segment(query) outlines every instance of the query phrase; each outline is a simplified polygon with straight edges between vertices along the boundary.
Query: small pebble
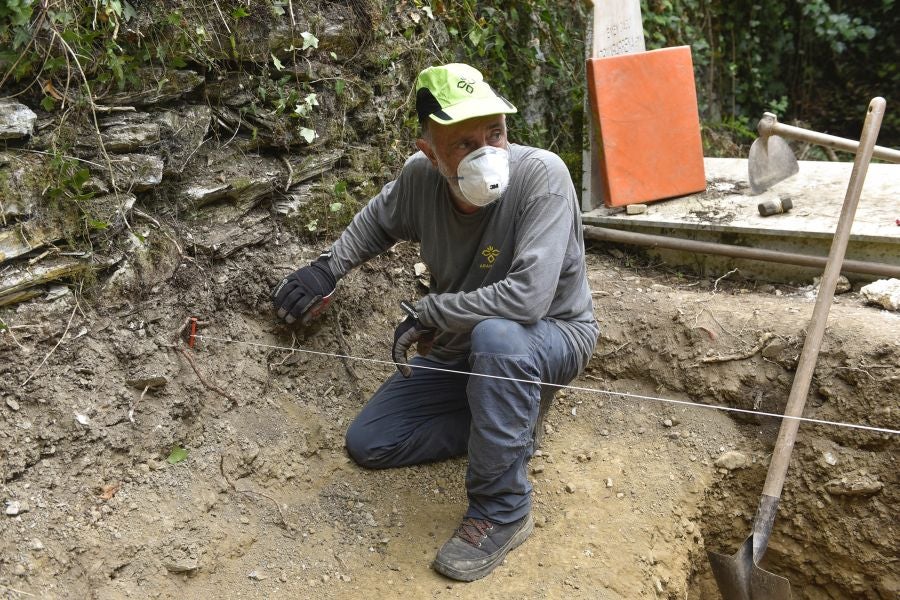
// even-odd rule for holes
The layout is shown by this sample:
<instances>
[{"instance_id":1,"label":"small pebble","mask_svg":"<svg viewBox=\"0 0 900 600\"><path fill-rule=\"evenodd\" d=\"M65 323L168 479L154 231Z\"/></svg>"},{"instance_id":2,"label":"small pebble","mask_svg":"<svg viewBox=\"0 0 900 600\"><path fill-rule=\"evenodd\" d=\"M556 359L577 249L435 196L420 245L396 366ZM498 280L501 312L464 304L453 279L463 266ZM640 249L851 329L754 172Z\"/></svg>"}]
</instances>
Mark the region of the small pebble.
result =
<instances>
[{"instance_id":1,"label":"small pebble","mask_svg":"<svg viewBox=\"0 0 900 600\"><path fill-rule=\"evenodd\" d=\"M674 423L673 422L671 419L666 419L663 421L663 425L666 427L672 427Z\"/></svg>"},{"instance_id":2,"label":"small pebble","mask_svg":"<svg viewBox=\"0 0 900 600\"><path fill-rule=\"evenodd\" d=\"M637 215L641 214L646 213L648 208L646 204L632 204L626 206L626 215Z\"/></svg>"},{"instance_id":3,"label":"small pebble","mask_svg":"<svg viewBox=\"0 0 900 600\"><path fill-rule=\"evenodd\" d=\"M574 493L576 490L575 484L567 483L565 486L565 491L569 493Z\"/></svg>"}]
</instances>

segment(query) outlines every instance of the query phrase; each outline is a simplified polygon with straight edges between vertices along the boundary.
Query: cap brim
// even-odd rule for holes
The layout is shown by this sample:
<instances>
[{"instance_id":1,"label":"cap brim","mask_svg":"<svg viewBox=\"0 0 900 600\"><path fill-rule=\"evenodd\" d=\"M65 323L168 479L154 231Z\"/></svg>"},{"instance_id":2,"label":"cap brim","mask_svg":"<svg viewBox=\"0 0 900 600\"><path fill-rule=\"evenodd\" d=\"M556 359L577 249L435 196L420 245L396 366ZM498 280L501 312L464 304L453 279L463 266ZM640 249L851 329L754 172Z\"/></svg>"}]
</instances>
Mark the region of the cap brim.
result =
<instances>
[{"instance_id":1,"label":"cap brim","mask_svg":"<svg viewBox=\"0 0 900 600\"><path fill-rule=\"evenodd\" d=\"M454 105L432 113L429 117L434 121L443 125L453 124L473 118L499 114L512 114L517 113L517 108L501 96L497 95L493 98L474 98Z\"/></svg>"}]
</instances>

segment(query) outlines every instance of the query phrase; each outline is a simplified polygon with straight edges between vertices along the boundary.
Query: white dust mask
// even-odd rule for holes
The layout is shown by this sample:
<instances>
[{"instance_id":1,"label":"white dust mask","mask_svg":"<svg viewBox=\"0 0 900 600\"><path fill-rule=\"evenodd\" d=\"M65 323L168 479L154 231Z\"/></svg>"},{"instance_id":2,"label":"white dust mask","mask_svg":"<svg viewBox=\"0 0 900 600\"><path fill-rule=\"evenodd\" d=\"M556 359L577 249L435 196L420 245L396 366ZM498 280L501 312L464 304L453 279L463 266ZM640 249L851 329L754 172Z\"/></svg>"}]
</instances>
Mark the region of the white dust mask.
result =
<instances>
[{"instance_id":1,"label":"white dust mask","mask_svg":"<svg viewBox=\"0 0 900 600\"><path fill-rule=\"evenodd\" d=\"M480 207L485 206L499 199L508 186L509 180L509 153L506 149L489 146L484 146L470 153L462 159L457 168L457 176L456 181L463 196L470 204Z\"/></svg>"}]
</instances>

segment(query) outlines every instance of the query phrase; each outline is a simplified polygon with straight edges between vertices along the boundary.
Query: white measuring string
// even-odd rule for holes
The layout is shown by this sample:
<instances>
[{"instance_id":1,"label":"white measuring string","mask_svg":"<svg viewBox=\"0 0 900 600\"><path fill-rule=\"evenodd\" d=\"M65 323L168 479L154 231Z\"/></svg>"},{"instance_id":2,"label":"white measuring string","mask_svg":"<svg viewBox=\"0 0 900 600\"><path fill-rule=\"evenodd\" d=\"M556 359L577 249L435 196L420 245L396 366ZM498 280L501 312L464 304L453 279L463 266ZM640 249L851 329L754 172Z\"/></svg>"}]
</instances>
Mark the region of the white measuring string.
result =
<instances>
[{"instance_id":1,"label":"white measuring string","mask_svg":"<svg viewBox=\"0 0 900 600\"><path fill-rule=\"evenodd\" d=\"M900 430L850 423L781 414L710 404L705 404L687 401L606 390L588 387L565 385L493 375L422 365L410 365L411 368L444 372L531 384L539 384L569 390L589 392L629 398L731 412L794 420L824 425L828 425L896 435L900 435ZM206 340L231 343L290 352L298 352L315 355L386 365L397 366L395 362L336 353L281 346L196 334L194 338Z\"/></svg>"}]
</instances>

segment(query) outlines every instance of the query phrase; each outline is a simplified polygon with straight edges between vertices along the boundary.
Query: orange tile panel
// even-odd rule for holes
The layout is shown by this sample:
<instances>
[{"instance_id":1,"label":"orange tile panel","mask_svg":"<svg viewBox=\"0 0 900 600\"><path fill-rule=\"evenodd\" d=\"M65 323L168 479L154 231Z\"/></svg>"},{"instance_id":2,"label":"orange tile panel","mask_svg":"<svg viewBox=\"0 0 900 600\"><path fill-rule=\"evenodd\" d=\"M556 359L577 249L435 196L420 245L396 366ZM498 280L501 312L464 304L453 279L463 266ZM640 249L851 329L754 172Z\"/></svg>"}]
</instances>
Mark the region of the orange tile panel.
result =
<instances>
[{"instance_id":1,"label":"orange tile panel","mask_svg":"<svg viewBox=\"0 0 900 600\"><path fill-rule=\"evenodd\" d=\"M599 148L598 156L604 203L608 206L622 206L653 201L703 191L706 186L701 138L692 60L689 45L617 56L587 59L588 86L594 124L598 128Z\"/></svg>"}]
</instances>

